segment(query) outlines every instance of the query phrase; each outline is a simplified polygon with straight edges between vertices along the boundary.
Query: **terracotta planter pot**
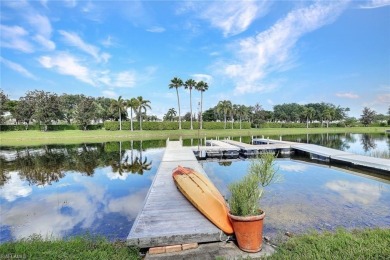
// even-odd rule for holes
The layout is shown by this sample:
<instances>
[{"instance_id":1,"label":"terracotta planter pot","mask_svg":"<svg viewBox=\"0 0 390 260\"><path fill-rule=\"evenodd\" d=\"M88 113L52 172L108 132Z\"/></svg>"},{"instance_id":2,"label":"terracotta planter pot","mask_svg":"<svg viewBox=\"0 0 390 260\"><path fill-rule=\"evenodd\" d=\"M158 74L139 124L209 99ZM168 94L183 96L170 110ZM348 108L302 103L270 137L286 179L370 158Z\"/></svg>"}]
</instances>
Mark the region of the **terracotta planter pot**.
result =
<instances>
[{"instance_id":1,"label":"terracotta planter pot","mask_svg":"<svg viewBox=\"0 0 390 260\"><path fill-rule=\"evenodd\" d=\"M233 229L240 249L246 252L250 252L252 253L260 251L262 247L263 221L265 214L262 210L259 215L255 216L242 217L240 216L231 215L230 212L228 214L233 226Z\"/></svg>"}]
</instances>

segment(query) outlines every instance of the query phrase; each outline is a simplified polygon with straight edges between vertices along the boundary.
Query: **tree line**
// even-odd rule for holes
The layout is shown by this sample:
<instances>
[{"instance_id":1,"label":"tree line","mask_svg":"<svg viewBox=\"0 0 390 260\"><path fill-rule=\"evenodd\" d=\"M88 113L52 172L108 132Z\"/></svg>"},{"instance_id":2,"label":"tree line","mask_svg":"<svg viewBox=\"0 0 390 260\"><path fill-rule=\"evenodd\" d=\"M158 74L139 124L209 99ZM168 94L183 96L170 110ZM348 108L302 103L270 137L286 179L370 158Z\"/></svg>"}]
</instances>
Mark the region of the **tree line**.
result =
<instances>
[{"instance_id":1,"label":"tree line","mask_svg":"<svg viewBox=\"0 0 390 260\"><path fill-rule=\"evenodd\" d=\"M193 121L199 121L199 128L202 129L202 121L224 121L224 129L228 128L228 120L233 128L233 122L239 122L241 127L241 122L250 122L253 127L257 127L264 123L276 122L283 123L305 123L308 128L312 122L318 122L328 127L330 122L342 122L348 126L354 125L359 122L366 126L376 121L390 123L390 106L387 115L379 114L365 106L359 119L348 117L349 108L339 106L329 103L311 103L303 105L295 103L287 103L274 106L273 111L264 110L259 103L252 106L247 106L243 104L234 104L229 100L219 101L217 105L203 112L203 92L207 91L209 87L207 83L202 81L197 82L192 79L183 82L180 78L174 77L168 87L176 90L179 113L174 108L170 108L164 116L162 120L171 121L177 121L181 130L181 120L190 121L193 130ZM78 123L85 129L92 122L119 121L119 129L122 130L122 120L130 120L130 130L133 131L133 120L137 120L142 131L142 121L161 121L156 115L147 115L147 110L151 108L151 102L141 96L125 99L121 96L116 99L101 97L96 98L83 95L57 94L40 90L29 91L17 100L10 100L3 90L0 90L0 124L4 124L7 118L3 116L6 111L11 114L7 117L15 120L16 124L25 124L26 130L31 123L40 123L46 131L49 124L63 122L69 124ZM180 98L178 88L183 87L190 90L190 111L182 117L180 109ZM192 89L198 90L201 94L201 110L197 118L192 112Z\"/></svg>"},{"instance_id":2,"label":"tree line","mask_svg":"<svg viewBox=\"0 0 390 260\"><path fill-rule=\"evenodd\" d=\"M48 125L54 122L58 122L63 121L69 124L77 123L83 126L85 131L87 126L93 122L103 122L109 120L118 120L120 123L128 118L127 109L130 109L130 120L133 121L133 112L140 122L140 128L142 131L142 121L146 114L146 110L151 108L149 100L145 100L142 96L136 98L124 99L121 96L117 99L102 97L95 98L79 94L74 95L68 94L57 95L57 94L40 90L29 91L17 100L10 100L3 90L0 90L0 123L3 124L7 119L2 115L6 112L10 112L10 117L16 121L16 124L25 124L27 128L31 123L36 122L43 125L46 132ZM147 120L158 120L157 116L149 116Z\"/></svg>"}]
</instances>

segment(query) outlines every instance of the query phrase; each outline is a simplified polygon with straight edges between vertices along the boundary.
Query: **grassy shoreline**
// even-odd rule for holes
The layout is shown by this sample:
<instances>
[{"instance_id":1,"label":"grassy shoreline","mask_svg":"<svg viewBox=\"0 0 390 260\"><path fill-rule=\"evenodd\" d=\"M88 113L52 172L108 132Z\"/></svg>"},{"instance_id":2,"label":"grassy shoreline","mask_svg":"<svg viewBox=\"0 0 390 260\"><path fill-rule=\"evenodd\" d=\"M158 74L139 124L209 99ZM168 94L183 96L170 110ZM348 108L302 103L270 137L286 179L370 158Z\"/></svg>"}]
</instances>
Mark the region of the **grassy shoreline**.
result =
<instances>
[{"instance_id":1,"label":"grassy shoreline","mask_svg":"<svg viewBox=\"0 0 390 260\"><path fill-rule=\"evenodd\" d=\"M335 232L312 233L294 236L278 246L276 253L266 259L378 259L386 259L390 254L390 229L376 229L367 229L348 231L344 229L340 229ZM0 258L46 259L141 259L138 248L128 247L124 241L110 242L101 236L96 238L88 236L75 237L62 240L44 240L40 235L34 235L29 238L14 242L7 242L0 245Z\"/></svg>"},{"instance_id":2,"label":"grassy shoreline","mask_svg":"<svg viewBox=\"0 0 390 260\"><path fill-rule=\"evenodd\" d=\"M187 138L214 138L217 136L260 136L302 134L339 133L384 133L388 127L356 127L354 128L274 128L231 130L233 129L219 130L187 130L143 131L129 131L125 130L119 131L93 130L88 131L74 130L46 132L38 131L18 131L0 132L0 146L26 146L50 144L66 144L89 143L132 140L163 139L171 138L176 139L180 137Z\"/></svg>"}]
</instances>

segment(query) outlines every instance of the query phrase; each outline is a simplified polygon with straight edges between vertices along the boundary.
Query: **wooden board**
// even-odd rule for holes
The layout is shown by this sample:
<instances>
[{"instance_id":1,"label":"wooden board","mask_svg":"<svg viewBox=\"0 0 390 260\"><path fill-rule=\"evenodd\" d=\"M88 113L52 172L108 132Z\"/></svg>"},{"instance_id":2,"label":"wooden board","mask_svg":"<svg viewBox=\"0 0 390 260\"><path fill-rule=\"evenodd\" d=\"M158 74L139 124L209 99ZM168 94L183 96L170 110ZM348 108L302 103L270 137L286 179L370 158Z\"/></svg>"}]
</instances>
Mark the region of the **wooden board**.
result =
<instances>
[{"instance_id":1,"label":"wooden board","mask_svg":"<svg viewBox=\"0 0 390 260\"><path fill-rule=\"evenodd\" d=\"M232 234L234 231L228 216L228 209L225 200L218 190L208 178L192 169L179 166L173 171L172 176L176 185L184 196L205 216L219 228L227 234Z\"/></svg>"}]
</instances>

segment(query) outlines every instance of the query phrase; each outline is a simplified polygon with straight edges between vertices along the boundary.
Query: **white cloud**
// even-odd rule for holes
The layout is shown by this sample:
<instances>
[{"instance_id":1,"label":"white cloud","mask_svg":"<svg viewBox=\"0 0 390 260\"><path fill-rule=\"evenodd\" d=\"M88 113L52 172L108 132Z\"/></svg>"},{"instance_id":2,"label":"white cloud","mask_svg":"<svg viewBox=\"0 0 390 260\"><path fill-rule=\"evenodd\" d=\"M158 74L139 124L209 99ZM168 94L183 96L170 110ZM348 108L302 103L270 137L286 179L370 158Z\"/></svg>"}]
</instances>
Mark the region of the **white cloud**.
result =
<instances>
[{"instance_id":1,"label":"white cloud","mask_svg":"<svg viewBox=\"0 0 390 260\"><path fill-rule=\"evenodd\" d=\"M211 75L205 74L192 74L191 77L193 77L195 81L203 81L208 83L209 85L212 82L213 78Z\"/></svg>"},{"instance_id":2,"label":"white cloud","mask_svg":"<svg viewBox=\"0 0 390 260\"><path fill-rule=\"evenodd\" d=\"M41 35L36 35L33 39L37 42L47 50L51 50L49 51L55 50L56 46L54 42L49 39L44 37Z\"/></svg>"},{"instance_id":3,"label":"white cloud","mask_svg":"<svg viewBox=\"0 0 390 260\"><path fill-rule=\"evenodd\" d=\"M156 33L160 33L165 32L166 29L162 27L156 26L154 26L146 30L149 32Z\"/></svg>"},{"instance_id":4,"label":"white cloud","mask_svg":"<svg viewBox=\"0 0 390 260\"><path fill-rule=\"evenodd\" d=\"M42 15L36 13L32 13L26 17L31 26L33 26L35 30L36 30L38 34L43 36L44 37L50 37L52 30L51 24L49 20L46 16L42 16Z\"/></svg>"},{"instance_id":5,"label":"white cloud","mask_svg":"<svg viewBox=\"0 0 390 260\"><path fill-rule=\"evenodd\" d=\"M87 43L83 41L80 37L80 36L73 32L69 32L62 30L58 31L64 38L67 44L76 47L95 58L98 62L105 62L109 61L107 60L112 56L107 53L100 53L100 52L99 48L93 45Z\"/></svg>"},{"instance_id":6,"label":"white cloud","mask_svg":"<svg viewBox=\"0 0 390 260\"><path fill-rule=\"evenodd\" d=\"M263 82L269 74L273 72L279 72L287 70L293 67L293 58L292 51L300 38L306 34L334 21L346 7L346 2L318 2L307 7L296 9L287 14L287 16L277 22L269 29L260 33L253 37L246 38L240 41L233 47L238 60L225 65L223 73L234 80L236 83L235 93L240 94L266 91L276 87L272 84L267 84Z\"/></svg>"},{"instance_id":7,"label":"white cloud","mask_svg":"<svg viewBox=\"0 0 390 260\"><path fill-rule=\"evenodd\" d=\"M17 50L23 52L27 53L31 53L35 51L32 45L25 37L27 37L29 33L23 28L19 26L12 26L0 25L0 27L1 47L3 47Z\"/></svg>"},{"instance_id":8,"label":"white cloud","mask_svg":"<svg viewBox=\"0 0 390 260\"><path fill-rule=\"evenodd\" d=\"M375 103L384 104L390 104L390 94L380 94L382 95L378 95L375 100Z\"/></svg>"},{"instance_id":9,"label":"white cloud","mask_svg":"<svg viewBox=\"0 0 390 260\"><path fill-rule=\"evenodd\" d=\"M22 66L19 64L8 60L0 56L0 62L2 63L9 68L21 74L26 77L33 79L37 79L35 76Z\"/></svg>"},{"instance_id":10,"label":"white cloud","mask_svg":"<svg viewBox=\"0 0 390 260\"><path fill-rule=\"evenodd\" d=\"M360 97L356 94L351 92L341 92L334 94L338 97L352 99L356 99Z\"/></svg>"},{"instance_id":11,"label":"white cloud","mask_svg":"<svg viewBox=\"0 0 390 260\"><path fill-rule=\"evenodd\" d=\"M212 3L201 15L201 19L202 18L209 21L212 26L222 30L224 37L236 35L246 30L255 19L259 17L259 15L264 15L267 10L266 5L266 1L220 1Z\"/></svg>"},{"instance_id":12,"label":"white cloud","mask_svg":"<svg viewBox=\"0 0 390 260\"><path fill-rule=\"evenodd\" d=\"M307 170L307 166L306 165L294 164L289 164L285 165L283 164L279 166L283 171L292 172L305 172Z\"/></svg>"},{"instance_id":13,"label":"white cloud","mask_svg":"<svg viewBox=\"0 0 390 260\"><path fill-rule=\"evenodd\" d=\"M134 86L136 82L136 77L134 72L130 71L123 71L125 72L121 72L115 75L112 85L114 87L119 87L130 88Z\"/></svg>"},{"instance_id":14,"label":"white cloud","mask_svg":"<svg viewBox=\"0 0 390 260\"><path fill-rule=\"evenodd\" d=\"M90 72L88 68L79 64L77 58L67 53L60 53L50 56L41 56L38 60L42 66L48 69L52 69L63 75L68 75L73 76L81 81L89 84L95 86L95 84L93 80Z\"/></svg>"},{"instance_id":15,"label":"white cloud","mask_svg":"<svg viewBox=\"0 0 390 260\"><path fill-rule=\"evenodd\" d=\"M48 2L48 0L40 0L41 5L45 7L46 8L48 8L47 4Z\"/></svg>"},{"instance_id":16,"label":"white cloud","mask_svg":"<svg viewBox=\"0 0 390 260\"><path fill-rule=\"evenodd\" d=\"M114 40L112 36L110 35L108 35L106 39L104 39L101 43L103 46L107 48L112 46L116 45Z\"/></svg>"},{"instance_id":17,"label":"white cloud","mask_svg":"<svg viewBox=\"0 0 390 260\"><path fill-rule=\"evenodd\" d=\"M39 14L35 13L32 13L27 16L26 17L28 21L33 28L36 32L36 35L32 38L46 49L49 50L54 50L56 46L54 42L50 40L52 32L52 29L51 24L48 18Z\"/></svg>"},{"instance_id":18,"label":"white cloud","mask_svg":"<svg viewBox=\"0 0 390 260\"><path fill-rule=\"evenodd\" d=\"M75 0L64 0L65 6L70 8L74 8L77 4L77 1Z\"/></svg>"},{"instance_id":19,"label":"white cloud","mask_svg":"<svg viewBox=\"0 0 390 260\"><path fill-rule=\"evenodd\" d=\"M0 190L0 196L10 202L14 201L15 200L20 197L26 197L30 195L32 191L32 189L28 184L26 181L22 181L19 176L18 172L9 172L8 174L10 178L4 185Z\"/></svg>"},{"instance_id":20,"label":"white cloud","mask_svg":"<svg viewBox=\"0 0 390 260\"><path fill-rule=\"evenodd\" d=\"M377 201L381 195L381 188L376 185L360 182L352 182L348 181L338 180L339 181L334 181L326 183L325 187L340 194L346 201L353 203L370 204Z\"/></svg>"},{"instance_id":21,"label":"white cloud","mask_svg":"<svg viewBox=\"0 0 390 260\"><path fill-rule=\"evenodd\" d=\"M109 90L105 90L103 91L102 92L103 96L106 97L111 98L115 98L119 96L116 92Z\"/></svg>"},{"instance_id":22,"label":"white cloud","mask_svg":"<svg viewBox=\"0 0 390 260\"><path fill-rule=\"evenodd\" d=\"M364 4L360 5L360 8L377 8L384 7L390 5L390 0L371 0Z\"/></svg>"}]
</instances>

